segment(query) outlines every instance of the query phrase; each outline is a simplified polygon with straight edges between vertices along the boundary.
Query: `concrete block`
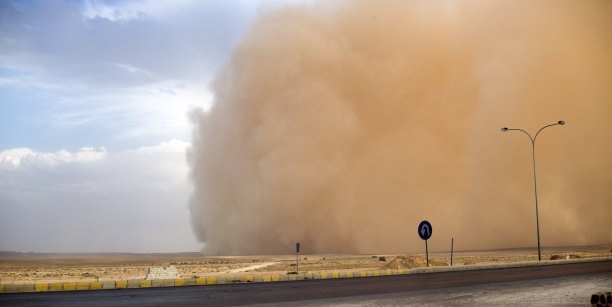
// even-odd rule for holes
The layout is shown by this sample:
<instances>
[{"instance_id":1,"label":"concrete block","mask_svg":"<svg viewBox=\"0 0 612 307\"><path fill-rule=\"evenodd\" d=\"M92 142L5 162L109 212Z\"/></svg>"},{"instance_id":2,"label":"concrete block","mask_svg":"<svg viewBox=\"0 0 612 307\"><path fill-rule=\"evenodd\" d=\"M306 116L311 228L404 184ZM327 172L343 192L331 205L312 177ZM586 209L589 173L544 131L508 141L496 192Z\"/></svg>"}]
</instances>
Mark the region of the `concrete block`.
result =
<instances>
[{"instance_id":1,"label":"concrete block","mask_svg":"<svg viewBox=\"0 0 612 307\"><path fill-rule=\"evenodd\" d=\"M35 285L35 289L33 289L37 292L45 292L49 290L49 284L47 283L36 283Z\"/></svg>"},{"instance_id":2,"label":"concrete block","mask_svg":"<svg viewBox=\"0 0 612 307\"><path fill-rule=\"evenodd\" d=\"M402 269L399 269L397 270L398 274L403 274L406 272Z\"/></svg>"},{"instance_id":3,"label":"concrete block","mask_svg":"<svg viewBox=\"0 0 612 307\"><path fill-rule=\"evenodd\" d=\"M115 281L115 287L118 289L127 288L127 281Z\"/></svg>"},{"instance_id":4,"label":"concrete block","mask_svg":"<svg viewBox=\"0 0 612 307\"><path fill-rule=\"evenodd\" d=\"M77 282L76 285L76 290L86 290L90 289L90 282Z\"/></svg>"},{"instance_id":5,"label":"concrete block","mask_svg":"<svg viewBox=\"0 0 612 307\"><path fill-rule=\"evenodd\" d=\"M142 288L151 287L152 283L152 281L150 280L139 280L139 287Z\"/></svg>"},{"instance_id":6,"label":"concrete block","mask_svg":"<svg viewBox=\"0 0 612 307\"><path fill-rule=\"evenodd\" d=\"M163 287L169 287L174 286L174 279L163 279Z\"/></svg>"},{"instance_id":7,"label":"concrete block","mask_svg":"<svg viewBox=\"0 0 612 307\"><path fill-rule=\"evenodd\" d=\"M12 293L13 292L33 292L34 290L34 284L5 284L4 287L4 292Z\"/></svg>"},{"instance_id":8,"label":"concrete block","mask_svg":"<svg viewBox=\"0 0 612 307\"><path fill-rule=\"evenodd\" d=\"M263 282L263 276L254 276L254 282Z\"/></svg>"},{"instance_id":9,"label":"concrete block","mask_svg":"<svg viewBox=\"0 0 612 307\"><path fill-rule=\"evenodd\" d=\"M297 275L299 274L291 274L289 275L288 276L288 280L291 281L295 281L299 278L298 277Z\"/></svg>"},{"instance_id":10,"label":"concrete block","mask_svg":"<svg viewBox=\"0 0 612 307\"><path fill-rule=\"evenodd\" d=\"M592 306L607 306L612 305L612 293L610 292L605 292L607 293L601 292L597 292L599 293L594 293L591 297L591 301Z\"/></svg>"},{"instance_id":11,"label":"concrete block","mask_svg":"<svg viewBox=\"0 0 612 307\"><path fill-rule=\"evenodd\" d=\"M280 275L272 275L271 278L272 281L280 281Z\"/></svg>"},{"instance_id":12,"label":"concrete block","mask_svg":"<svg viewBox=\"0 0 612 307\"><path fill-rule=\"evenodd\" d=\"M206 278L206 284L209 285L216 284L216 278L214 277L208 277L210 278Z\"/></svg>"},{"instance_id":13,"label":"concrete block","mask_svg":"<svg viewBox=\"0 0 612 307\"><path fill-rule=\"evenodd\" d=\"M185 284L185 279L174 279L174 281L173 285L176 286L184 286Z\"/></svg>"},{"instance_id":14,"label":"concrete block","mask_svg":"<svg viewBox=\"0 0 612 307\"><path fill-rule=\"evenodd\" d=\"M320 273L315 274L314 272L312 275L312 279L316 280L321 279Z\"/></svg>"},{"instance_id":15,"label":"concrete block","mask_svg":"<svg viewBox=\"0 0 612 307\"><path fill-rule=\"evenodd\" d=\"M97 289L101 289L101 282L97 281L99 282L91 282L90 287L90 289L94 290Z\"/></svg>"},{"instance_id":16,"label":"concrete block","mask_svg":"<svg viewBox=\"0 0 612 307\"><path fill-rule=\"evenodd\" d=\"M195 279L196 285L205 285L206 283L206 278L197 278Z\"/></svg>"},{"instance_id":17,"label":"concrete block","mask_svg":"<svg viewBox=\"0 0 612 307\"><path fill-rule=\"evenodd\" d=\"M188 279L184 279L184 285L187 286L191 286L196 285L196 279L194 278L186 278Z\"/></svg>"},{"instance_id":18,"label":"concrete block","mask_svg":"<svg viewBox=\"0 0 612 307\"><path fill-rule=\"evenodd\" d=\"M63 290L65 291L69 291L76 290L76 282L65 282L67 283L63 283Z\"/></svg>"},{"instance_id":19,"label":"concrete block","mask_svg":"<svg viewBox=\"0 0 612 307\"><path fill-rule=\"evenodd\" d=\"M139 288L140 286L140 280L136 280L135 279L131 280L128 280L127 283L127 288Z\"/></svg>"},{"instance_id":20,"label":"concrete block","mask_svg":"<svg viewBox=\"0 0 612 307\"><path fill-rule=\"evenodd\" d=\"M112 289L116 288L115 281L102 281L102 288L105 289Z\"/></svg>"},{"instance_id":21,"label":"concrete block","mask_svg":"<svg viewBox=\"0 0 612 307\"><path fill-rule=\"evenodd\" d=\"M282 274L284 275L280 275L280 281L288 281L289 279L288 275L286 274Z\"/></svg>"},{"instance_id":22,"label":"concrete block","mask_svg":"<svg viewBox=\"0 0 612 307\"><path fill-rule=\"evenodd\" d=\"M371 271L366 271L366 276L374 276L373 272Z\"/></svg>"},{"instance_id":23,"label":"concrete block","mask_svg":"<svg viewBox=\"0 0 612 307\"><path fill-rule=\"evenodd\" d=\"M246 283L247 282L253 282L254 280L253 276L252 275L248 275L244 277Z\"/></svg>"},{"instance_id":24,"label":"concrete block","mask_svg":"<svg viewBox=\"0 0 612 307\"><path fill-rule=\"evenodd\" d=\"M146 280L165 279L180 279L180 275L178 271L174 265L170 265L166 268L162 267L153 267L149 268L148 272L145 278Z\"/></svg>"},{"instance_id":25,"label":"concrete block","mask_svg":"<svg viewBox=\"0 0 612 307\"><path fill-rule=\"evenodd\" d=\"M152 280L151 282L151 286L154 287L162 287L163 285L163 280L159 279L155 280Z\"/></svg>"},{"instance_id":26,"label":"concrete block","mask_svg":"<svg viewBox=\"0 0 612 307\"><path fill-rule=\"evenodd\" d=\"M391 275L398 275L398 270L392 270Z\"/></svg>"},{"instance_id":27,"label":"concrete block","mask_svg":"<svg viewBox=\"0 0 612 307\"><path fill-rule=\"evenodd\" d=\"M216 283L219 284L225 284L229 283L229 281L227 277L217 277L216 279Z\"/></svg>"},{"instance_id":28,"label":"concrete block","mask_svg":"<svg viewBox=\"0 0 612 307\"><path fill-rule=\"evenodd\" d=\"M346 278L346 272L339 272L338 275L339 273L339 278Z\"/></svg>"},{"instance_id":29,"label":"concrete block","mask_svg":"<svg viewBox=\"0 0 612 307\"><path fill-rule=\"evenodd\" d=\"M231 276L233 277L229 277L229 281L227 282L232 283L236 283L245 282L245 277L243 276Z\"/></svg>"}]
</instances>

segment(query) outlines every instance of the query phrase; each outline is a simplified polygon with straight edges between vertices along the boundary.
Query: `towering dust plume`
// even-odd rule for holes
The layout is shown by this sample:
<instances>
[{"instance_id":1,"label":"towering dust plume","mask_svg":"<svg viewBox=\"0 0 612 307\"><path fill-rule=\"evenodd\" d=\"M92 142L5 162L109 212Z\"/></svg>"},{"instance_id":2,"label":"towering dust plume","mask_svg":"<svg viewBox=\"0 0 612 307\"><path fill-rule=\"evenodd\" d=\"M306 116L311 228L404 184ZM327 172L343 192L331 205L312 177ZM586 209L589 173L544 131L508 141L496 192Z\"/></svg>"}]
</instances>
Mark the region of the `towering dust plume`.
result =
<instances>
[{"instance_id":1,"label":"towering dust plume","mask_svg":"<svg viewBox=\"0 0 612 307\"><path fill-rule=\"evenodd\" d=\"M422 250L423 243L416 234L418 223L427 218L435 228L429 243L436 250L448 249L453 236L458 249L502 248L537 245L531 143L525 134L499 131L503 125L534 132L542 126L563 119L568 125L546 128L536 141L542 246L612 243L612 56L612 1L370 1L364 0L293 6L263 14L236 48L212 85L215 101L211 110L194 112L193 146L189 156L195 190L190 202L193 228L209 254L292 253L295 242L301 242L304 252L390 253Z\"/></svg>"}]
</instances>

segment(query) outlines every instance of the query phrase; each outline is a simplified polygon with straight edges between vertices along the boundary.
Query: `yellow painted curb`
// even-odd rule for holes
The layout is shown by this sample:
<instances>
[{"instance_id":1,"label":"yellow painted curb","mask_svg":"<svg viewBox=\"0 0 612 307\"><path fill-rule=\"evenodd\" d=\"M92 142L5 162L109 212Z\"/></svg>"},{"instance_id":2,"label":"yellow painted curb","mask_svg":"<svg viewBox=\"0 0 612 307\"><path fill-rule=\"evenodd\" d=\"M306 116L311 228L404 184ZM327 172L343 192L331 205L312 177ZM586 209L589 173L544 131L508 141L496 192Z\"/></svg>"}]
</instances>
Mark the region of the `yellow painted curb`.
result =
<instances>
[{"instance_id":1,"label":"yellow painted curb","mask_svg":"<svg viewBox=\"0 0 612 307\"><path fill-rule=\"evenodd\" d=\"M263 282L269 282L271 281L271 277L266 275L267 276L263 276Z\"/></svg>"},{"instance_id":2,"label":"yellow painted curb","mask_svg":"<svg viewBox=\"0 0 612 307\"><path fill-rule=\"evenodd\" d=\"M183 279L174 279L174 286L184 286L185 284L185 280Z\"/></svg>"},{"instance_id":3,"label":"yellow painted curb","mask_svg":"<svg viewBox=\"0 0 612 307\"><path fill-rule=\"evenodd\" d=\"M252 282L254 281L254 277L250 275L246 275L248 276L245 276L245 282Z\"/></svg>"},{"instance_id":4,"label":"yellow painted curb","mask_svg":"<svg viewBox=\"0 0 612 307\"><path fill-rule=\"evenodd\" d=\"M321 273L320 276L321 279L327 279L328 277L328 273Z\"/></svg>"},{"instance_id":5,"label":"yellow painted curb","mask_svg":"<svg viewBox=\"0 0 612 307\"><path fill-rule=\"evenodd\" d=\"M211 277L206 279L206 284L216 284L216 279L215 277Z\"/></svg>"},{"instance_id":6,"label":"yellow painted curb","mask_svg":"<svg viewBox=\"0 0 612 307\"><path fill-rule=\"evenodd\" d=\"M196 278L196 284L199 285L205 285L206 283L206 278Z\"/></svg>"},{"instance_id":7,"label":"yellow painted curb","mask_svg":"<svg viewBox=\"0 0 612 307\"><path fill-rule=\"evenodd\" d=\"M332 273L331 276L331 278L339 278L339 273Z\"/></svg>"},{"instance_id":8,"label":"yellow painted curb","mask_svg":"<svg viewBox=\"0 0 612 307\"><path fill-rule=\"evenodd\" d=\"M367 276L367 272L360 272L360 276L362 277L366 277Z\"/></svg>"},{"instance_id":9,"label":"yellow painted curb","mask_svg":"<svg viewBox=\"0 0 612 307\"><path fill-rule=\"evenodd\" d=\"M404 273L403 269L398 269L397 272L398 270L398 274L404 274Z\"/></svg>"},{"instance_id":10,"label":"yellow painted curb","mask_svg":"<svg viewBox=\"0 0 612 307\"><path fill-rule=\"evenodd\" d=\"M75 290L76 288L76 282L66 282L68 283L63 283L63 290Z\"/></svg>"},{"instance_id":11,"label":"yellow painted curb","mask_svg":"<svg viewBox=\"0 0 612 307\"><path fill-rule=\"evenodd\" d=\"M140 283L140 287L151 287L152 281L150 280L140 280L139 285Z\"/></svg>"},{"instance_id":12,"label":"yellow painted curb","mask_svg":"<svg viewBox=\"0 0 612 307\"><path fill-rule=\"evenodd\" d=\"M379 276L380 275L378 270L374 271L373 272L373 276Z\"/></svg>"},{"instance_id":13,"label":"yellow painted curb","mask_svg":"<svg viewBox=\"0 0 612 307\"><path fill-rule=\"evenodd\" d=\"M59 291L63 290L63 284L60 282L57 282L53 283L49 283L48 286L49 286L48 289L50 291Z\"/></svg>"},{"instance_id":14,"label":"yellow painted curb","mask_svg":"<svg viewBox=\"0 0 612 307\"><path fill-rule=\"evenodd\" d=\"M118 288L127 288L127 281L115 281L115 287Z\"/></svg>"},{"instance_id":15,"label":"yellow painted curb","mask_svg":"<svg viewBox=\"0 0 612 307\"><path fill-rule=\"evenodd\" d=\"M278 281L280 280L280 276L278 275L272 275L272 281Z\"/></svg>"},{"instance_id":16,"label":"yellow painted curb","mask_svg":"<svg viewBox=\"0 0 612 307\"><path fill-rule=\"evenodd\" d=\"M353 273L351 272L347 272L346 275L347 278L352 278L353 277Z\"/></svg>"},{"instance_id":17,"label":"yellow painted curb","mask_svg":"<svg viewBox=\"0 0 612 307\"><path fill-rule=\"evenodd\" d=\"M0 293L4 292L4 287L1 283L0 286Z\"/></svg>"},{"instance_id":18,"label":"yellow painted curb","mask_svg":"<svg viewBox=\"0 0 612 307\"><path fill-rule=\"evenodd\" d=\"M76 285L76 289L79 290L88 290L90 285L90 283L88 282L77 282Z\"/></svg>"},{"instance_id":19,"label":"yellow painted curb","mask_svg":"<svg viewBox=\"0 0 612 307\"><path fill-rule=\"evenodd\" d=\"M102 286L101 282L91 282L90 287L90 289L101 289L102 287Z\"/></svg>"},{"instance_id":20,"label":"yellow painted curb","mask_svg":"<svg viewBox=\"0 0 612 307\"><path fill-rule=\"evenodd\" d=\"M387 269L386 271L386 275L392 275L392 270Z\"/></svg>"},{"instance_id":21,"label":"yellow painted curb","mask_svg":"<svg viewBox=\"0 0 612 307\"><path fill-rule=\"evenodd\" d=\"M48 291L49 289L49 284L47 283L36 283L35 286L35 291L40 292Z\"/></svg>"}]
</instances>

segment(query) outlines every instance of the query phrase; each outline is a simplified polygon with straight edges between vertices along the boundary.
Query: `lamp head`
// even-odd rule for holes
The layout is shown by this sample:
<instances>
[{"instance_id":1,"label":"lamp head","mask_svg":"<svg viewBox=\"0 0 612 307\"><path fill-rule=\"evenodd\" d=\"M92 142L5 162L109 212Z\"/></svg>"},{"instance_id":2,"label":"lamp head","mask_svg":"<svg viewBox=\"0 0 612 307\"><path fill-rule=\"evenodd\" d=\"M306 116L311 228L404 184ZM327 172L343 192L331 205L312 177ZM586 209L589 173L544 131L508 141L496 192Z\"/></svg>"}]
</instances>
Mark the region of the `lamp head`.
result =
<instances>
[{"instance_id":1,"label":"lamp head","mask_svg":"<svg viewBox=\"0 0 612 307\"><path fill-rule=\"evenodd\" d=\"M559 123L557 124L561 125L565 125L565 121L563 120L561 120L557 122Z\"/></svg>"},{"instance_id":2,"label":"lamp head","mask_svg":"<svg viewBox=\"0 0 612 307\"><path fill-rule=\"evenodd\" d=\"M500 129L502 130L500 131L504 132L508 131L508 128L506 127L504 127Z\"/></svg>"}]
</instances>

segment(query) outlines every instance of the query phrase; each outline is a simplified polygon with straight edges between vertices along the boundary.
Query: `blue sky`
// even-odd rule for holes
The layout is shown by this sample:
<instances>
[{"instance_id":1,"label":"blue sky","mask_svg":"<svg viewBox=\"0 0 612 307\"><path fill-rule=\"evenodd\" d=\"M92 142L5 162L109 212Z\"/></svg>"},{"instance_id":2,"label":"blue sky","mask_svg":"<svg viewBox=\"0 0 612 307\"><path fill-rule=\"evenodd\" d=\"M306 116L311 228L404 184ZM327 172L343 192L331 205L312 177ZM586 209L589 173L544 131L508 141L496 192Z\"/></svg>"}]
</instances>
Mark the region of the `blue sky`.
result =
<instances>
[{"instance_id":1,"label":"blue sky","mask_svg":"<svg viewBox=\"0 0 612 307\"><path fill-rule=\"evenodd\" d=\"M260 12L286 5L288 1L169 1L160 0L120 1L0 1L0 151L0 250L51 252L125 251L138 252L196 251L201 247L191 232L187 200L191 189L184 151L189 147L191 128L187 113L194 108L208 108L214 99L206 86L230 55L232 49Z\"/></svg>"}]
</instances>

